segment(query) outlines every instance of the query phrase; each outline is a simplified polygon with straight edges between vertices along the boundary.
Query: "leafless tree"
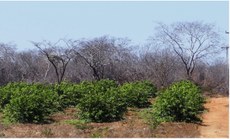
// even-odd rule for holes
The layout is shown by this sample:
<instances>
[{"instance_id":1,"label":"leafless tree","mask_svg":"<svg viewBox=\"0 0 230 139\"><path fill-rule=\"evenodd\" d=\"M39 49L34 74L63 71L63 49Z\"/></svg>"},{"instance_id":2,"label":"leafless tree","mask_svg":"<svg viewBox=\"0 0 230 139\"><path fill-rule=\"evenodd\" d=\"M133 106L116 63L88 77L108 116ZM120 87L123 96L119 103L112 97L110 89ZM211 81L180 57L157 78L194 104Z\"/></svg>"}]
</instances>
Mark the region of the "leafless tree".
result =
<instances>
[{"instance_id":1,"label":"leafless tree","mask_svg":"<svg viewBox=\"0 0 230 139\"><path fill-rule=\"evenodd\" d=\"M213 91L217 93L228 93L228 84L226 84L228 79L228 76L226 76L226 71L225 73L226 68L226 64L225 61L218 59L213 63L207 66L205 74L204 87L209 89L209 90Z\"/></svg>"},{"instance_id":2,"label":"leafless tree","mask_svg":"<svg viewBox=\"0 0 230 139\"><path fill-rule=\"evenodd\" d=\"M160 40L164 46L165 45L170 46L179 57L183 63L185 68L188 79L192 79L192 75L197 63L197 61L201 59L210 54L217 52L218 46L220 42L219 41L219 36L215 30L215 26L211 24L205 24L201 22L178 22L178 23L167 25L161 23L160 22L158 27L157 28L158 33L156 35L156 40Z\"/></svg>"},{"instance_id":3,"label":"leafless tree","mask_svg":"<svg viewBox=\"0 0 230 139\"><path fill-rule=\"evenodd\" d=\"M10 44L0 43L0 85L5 84L9 82L18 81L21 79L21 72L20 72L18 64L16 60L16 54L15 49L16 51L15 45Z\"/></svg>"},{"instance_id":4,"label":"leafless tree","mask_svg":"<svg viewBox=\"0 0 230 139\"><path fill-rule=\"evenodd\" d=\"M56 78L59 85L63 80L63 76L64 77L67 66L70 61L73 57L72 52L72 48L68 48L68 41L66 41L62 39L61 38L58 42L54 43L53 43L46 41L41 42L37 43L38 42L31 42L33 43L35 47L37 47L40 51L48 60L54 68L56 76ZM62 45L61 43L62 41Z\"/></svg>"},{"instance_id":5,"label":"leafless tree","mask_svg":"<svg viewBox=\"0 0 230 139\"><path fill-rule=\"evenodd\" d=\"M157 88L164 87L165 87L172 83L172 82L176 80L177 72L179 72L180 66L180 62L178 62L178 58L169 50L167 49L164 49L160 50L154 50L153 52L149 51L143 54L142 57L142 67L145 72L143 71L145 74L145 78L152 81L153 82L159 87Z\"/></svg>"},{"instance_id":6,"label":"leafless tree","mask_svg":"<svg viewBox=\"0 0 230 139\"><path fill-rule=\"evenodd\" d=\"M20 68L20 70L22 73L22 79L23 81L32 82L40 81L41 75L41 67L42 67L39 63L40 58L36 51L34 51L30 50L32 51L27 51L19 52L16 57L17 57L17 62Z\"/></svg>"},{"instance_id":7,"label":"leafless tree","mask_svg":"<svg viewBox=\"0 0 230 139\"><path fill-rule=\"evenodd\" d=\"M116 63L113 62L119 61L120 56L121 52L121 47L125 45L126 45L125 40L120 40L113 38L109 38L108 36L104 36L102 37L97 38L90 40L86 40L76 41L78 42L74 45L75 47L76 61L82 61L86 63L86 65L88 65L92 72L94 79L98 80L106 78L112 78L111 76L111 72L115 69L111 67Z\"/></svg>"}]
</instances>

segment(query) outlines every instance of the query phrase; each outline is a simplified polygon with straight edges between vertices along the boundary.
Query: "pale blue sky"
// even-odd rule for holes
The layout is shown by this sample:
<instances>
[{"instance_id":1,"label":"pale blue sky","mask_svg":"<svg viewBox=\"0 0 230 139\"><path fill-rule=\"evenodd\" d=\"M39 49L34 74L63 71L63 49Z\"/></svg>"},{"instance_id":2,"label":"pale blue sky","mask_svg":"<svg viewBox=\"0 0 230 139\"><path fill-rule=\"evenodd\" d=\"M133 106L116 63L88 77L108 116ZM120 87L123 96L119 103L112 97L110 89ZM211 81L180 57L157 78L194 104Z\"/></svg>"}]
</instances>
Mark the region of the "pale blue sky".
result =
<instances>
[{"instance_id":1,"label":"pale blue sky","mask_svg":"<svg viewBox=\"0 0 230 139\"><path fill-rule=\"evenodd\" d=\"M223 32L228 29L228 1L222 2L198 2L200 1L186 2L179 1L177 2L160 2L155 1L143 2L119 2L121 1L113 2L110 1L106 2L81 2L77 1L73 2L33 2L0 2L0 41L5 43L12 42L17 45L18 50L26 50L34 47L29 41L41 41L44 39L52 41L56 41L60 38L70 38L74 39L100 37L104 35L108 35L116 37L128 37L135 44L144 44L149 36L153 35L154 31L155 22L171 23L179 21L201 21L209 23L215 23L219 30L225 38L227 35Z\"/></svg>"}]
</instances>

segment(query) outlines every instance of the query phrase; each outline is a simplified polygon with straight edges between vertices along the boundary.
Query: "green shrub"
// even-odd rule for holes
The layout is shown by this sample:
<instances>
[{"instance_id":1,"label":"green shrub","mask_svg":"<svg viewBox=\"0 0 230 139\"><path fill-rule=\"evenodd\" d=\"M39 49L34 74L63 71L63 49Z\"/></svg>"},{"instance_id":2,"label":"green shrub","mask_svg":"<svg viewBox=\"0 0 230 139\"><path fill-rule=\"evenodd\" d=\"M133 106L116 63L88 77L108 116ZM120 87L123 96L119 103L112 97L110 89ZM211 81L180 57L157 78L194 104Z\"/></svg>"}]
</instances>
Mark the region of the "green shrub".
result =
<instances>
[{"instance_id":1,"label":"green shrub","mask_svg":"<svg viewBox=\"0 0 230 139\"><path fill-rule=\"evenodd\" d=\"M10 93L13 93L9 91L4 89L5 88L0 88L0 110L1 112L4 108L6 104L8 104L11 98L12 94Z\"/></svg>"},{"instance_id":2,"label":"green shrub","mask_svg":"<svg viewBox=\"0 0 230 139\"><path fill-rule=\"evenodd\" d=\"M25 90L32 90L41 89L46 90L51 89L52 91L52 86L48 85L39 84L39 83L28 84L24 82L16 82L14 83L10 83L5 86L0 87L0 110L3 110L6 105L7 104L8 104L13 96L24 91Z\"/></svg>"},{"instance_id":3,"label":"green shrub","mask_svg":"<svg viewBox=\"0 0 230 139\"><path fill-rule=\"evenodd\" d=\"M110 80L102 80L98 81L94 81L92 82L88 81L84 81L79 84L75 84L66 82L62 82L60 85L56 85L55 88L59 95L61 107L64 108L72 106L76 106L79 102L80 99L85 95L90 92L104 92L108 89L112 87L116 87L117 85L114 81Z\"/></svg>"},{"instance_id":4,"label":"green shrub","mask_svg":"<svg viewBox=\"0 0 230 139\"><path fill-rule=\"evenodd\" d=\"M84 92L81 91L84 89L81 89L81 85L77 84L70 83L64 82L63 81L60 85L56 85L55 88L56 92L60 91L59 92L59 101L62 109L73 106L75 107L79 102L79 101L82 97Z\"/></svg>"},{"instance_id":5,"label":"green shrub","mask_svg":"<svg viewBox=\"0 0 230 139\"><path fill-rule=\"evenodd\" d=\"M97 122L106 122L118 120L122 118L124 113L127 109L126 102L125 104L124 96L120 93L118 89L113 87L109 86L104 87L104 83L103 83L99 81L98 84L96 82L92 83L94 84L94 90L90 90L80 101L78 108L81 110L80 115L83 119L85 119Z\"/></svg>"},{"instance_id":6,"label":"green shrub","mask_svg":"<svg viewBox=\"0 0 230 139\"><path fill-rule=\"evenodd\" d=\"M149 105L150 104L148 100L149 97L154 97L156 92L156 87L149 82L147 81L138 81L136 82L130 83L126 83L121 86L120 87L121 92L125 95L126 101L128 105L128 106L133 107L145 107Z\"/></svg>"},{"instance_id":7,"label":"green shrub","mask_svg":"<svg viewBox=\"0 0 230 139\"><path fill-rule=\"evenodd\" d=\"M116 88L118 86L115 81L106 79L102 79L104 80L95 81L91 82L94 84L94 90L97 90L99 93L99 91L103 92L106 91L111 88Z\"/></svg>"},{"instance_id":8,"label":"green shrub","mask_svg":"<svg viewBox=\"0 0 230 139\"><path fill-rule=\"evenodd\" d=\"M156 97L157 89L158 88L149 81L139 81L138 84L139 87L143 89L143 92L147 92L148 96L151 97Z\"/></svg>"},{"instance_id":9,"label":"green shrub","mask_svg":"<svg viewBox=\"0 0 230 139\"><path fill-rule=\"evenodd\" d=\"M10 83L5 86L0 87L0 109L3 110L5 106L5 105L9 103L14 91L21 89L20 88L27 86L26 85L25 83Z\"/></svg>"},{"instance_id":10,"label":"green shrub","mask_svg":"<svg viewBox=\"0 0 230 139\"><path fill-rule=\"evenodd\" d=\"M117 85L115 81L106 79L102 79L104 80L95 81L89 82L91 81L84 81L79 84L80 87L79 88L81 91L82 92L85 94L89 93L90 92L104 92L110 89L111 88L117 88L118 85Z\"/></svg>"},{"instance_id":11,"label":"green shrub","mask_svg":"<svg viewBox=\"0 0 230 139\"><path fill-rule=\"evenodd\" d=\"M201 92L200 88L196 86L196 85L189 81L181 81L171 85L170 87L165 90L158 96L154 105L153 106L153 115L156 120L160 122L171 121L183 121L187 122L200 121L199 117L198 119L198 115L202 112L204 108L203 107L204 99L201 93Z\"/></svg>"},{"instance_id":12,"label":"green shrub","mask_svg":"<svg viewBox=\"0 0 230 139\"><path fill-rule=\"evenodd\" d=\"M57 93L52 90L52 87L43 85L41 84L34 84L16 83L15 83L7 85L4 89L5 94L9 93L10 97L11 98L6 101L8 101L4 106L3 112L6 119L11 122L20 122L24 123L25 122L34 123L43 122L48 115L55 111L56 111L59 106Z\"/></svg>"}]
</instances>

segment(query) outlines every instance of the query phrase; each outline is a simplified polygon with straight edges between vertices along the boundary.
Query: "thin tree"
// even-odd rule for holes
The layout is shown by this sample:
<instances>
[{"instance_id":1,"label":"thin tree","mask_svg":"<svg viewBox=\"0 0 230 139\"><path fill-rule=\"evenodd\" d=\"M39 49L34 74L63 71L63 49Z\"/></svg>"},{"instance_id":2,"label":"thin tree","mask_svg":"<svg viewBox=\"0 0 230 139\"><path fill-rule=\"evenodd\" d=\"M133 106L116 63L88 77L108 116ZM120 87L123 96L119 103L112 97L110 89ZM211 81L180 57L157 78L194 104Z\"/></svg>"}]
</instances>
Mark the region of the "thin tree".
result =
<instances>
[{"instance_id":1,"label":"thin tree","mask_svg":"<svg viewBox=\"0 0 230 139\"><path fill-rule=\"evenodd\" d=\"M192 79L192 75L195 68L198 60L203 58L208 55L217 52L218 47L219 43L219 36L217 32L215 30L215 26L211 24L207 24L200 22L178 22L178 23L167 25L161 23L160 22L158 27L157 28L158 32L155 39L159 41L160 40L164 46L165 45L170 46L179 57L183 63L184 66L186 71L187 77L188 79Z\"/></svg>"},{"instance_id":2,"label":"thin tree","mask_svg":"<svg viewBox=\"0 0 230 139\"><path fill-rule=\"evenodd\" d=\"M48 60L54 68L56 76L56 78L59 85L63 80L67 66L72 58L73 58L72 51L72 49L67 47L69 45L65 44L69 42L66 41L61 39L59 41L53 44L50 42L45 41L41 42L31 42L33 43L35 47L37 47L40 51ZM59 45L59 44L61 41L64 42L64 47Z\"/></svg>"},{"instance_id":3,"label":"thin tree","mask_svg":"<svg viewBox=\"0 0 230 139\"><path fill-rule=\"evenodd\" d=\"M87 40L79 41L75 44L72 44L72 46L76 46L75 47L74 51L77 59L81 60L81 59L88 65L91 70L93 74L93 78L96 80L100 80L101 79L106 78L106 67L109 67L112 61L112 59L115 55L117 53L117 49L115 39L111 39L106 36L103 36L103 37L92 39L94 40Z\"/></svg>"}]
</instances>

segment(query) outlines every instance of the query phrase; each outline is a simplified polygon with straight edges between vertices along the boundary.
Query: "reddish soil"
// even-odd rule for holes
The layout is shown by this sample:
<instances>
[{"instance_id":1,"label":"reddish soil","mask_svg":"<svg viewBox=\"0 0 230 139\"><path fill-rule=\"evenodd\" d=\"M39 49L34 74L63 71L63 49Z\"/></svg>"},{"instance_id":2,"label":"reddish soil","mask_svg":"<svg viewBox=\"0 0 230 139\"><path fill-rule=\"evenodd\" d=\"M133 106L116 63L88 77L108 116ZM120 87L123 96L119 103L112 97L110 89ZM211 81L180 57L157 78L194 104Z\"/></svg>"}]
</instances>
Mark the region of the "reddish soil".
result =
<instances>
[{"instance_id":1,"label":"reddish soil","mask_svg":"<svg viewBox=\"0 0 230 139\"><path fill-rule=\"evenodd\" d=\"M73 115L77 112L73 109L68 109L63 113L58 113L52 116L55 122L50 124L17 124L11 125L4 130L0 131L2 137L19 137L17 138L26 137L66 137L64 138L71 137L79 138L86 137L108 137L112 138L129 137L135 137L139 138L144 137L152 137L152 133L148 125L139 117L138 112L139 111L130 111L125 115L125 119L117 122L103 123L88 123L84 125L84 124L79 127L65 123L63 122L66 120L76 119L77 118Z\"/></svg>"},{"instance_id":2,"label":"reddish soil","mask_svg":"<svg viewBox=\"0 0 230 139\"><path fill-rule=\"evenodd\" d=\"M203 114L203 122L202 126L199 127L200 135L200 137L205 138L228 138L229 136L229 98L227 97L214 97L208 99L206 104L205 105L206 109L207 107L207 112Z\"/></svg>"},{"instance_id":3,"label":"reddish soil","mask_svg":"<svg viewBox=\"0 0 230 139\"><path fill-rule=\"evenodd\" d=\"M79 138L84 137L97 137L120 138L124 137L129 138L149 138L153 137L162 138L182 138L207 137L205 138L211 137L215 138L216 137L222 138L229 137L228 134L229 125L228 122L228 103L229 105L228 97L212 97L207 100L205 107L209 110L203 114L203 124L201 125L190 123L163 123L159 125L156 129L152 129L146 122L140 114L141 109L130 109L126 114L124 120L108 123L88 123L76 126L71 124L65 123L66 120L70 120L77 119L75 115L76 114L76 110L72 108L68 109L64 112L57 113L52 116L54 122L49 124L14 124L6 126L0 123L0 137L24 137L62 137L66 138L71 137ZM0 121L2 119L0 113Z\"/></svg>"}]
</instances>

